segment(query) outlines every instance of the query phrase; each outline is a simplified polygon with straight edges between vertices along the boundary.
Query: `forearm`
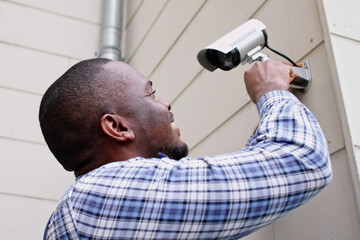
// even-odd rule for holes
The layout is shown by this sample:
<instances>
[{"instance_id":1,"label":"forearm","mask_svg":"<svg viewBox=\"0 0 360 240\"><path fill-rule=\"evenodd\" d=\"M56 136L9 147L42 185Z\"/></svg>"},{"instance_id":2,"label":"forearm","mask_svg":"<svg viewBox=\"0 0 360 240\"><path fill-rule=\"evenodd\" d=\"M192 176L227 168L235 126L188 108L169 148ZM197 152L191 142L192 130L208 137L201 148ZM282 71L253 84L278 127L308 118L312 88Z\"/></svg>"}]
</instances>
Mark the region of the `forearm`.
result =
<instances>
[{"instance_id":1,"label":"forearm","mask_svg":"<svg viewBox=\"0 0 360 240\"><path fill-rule=\"evenodd\" d=\"M222 171L227 173L228 184L232 189L227 190L233 197L237 195L238 199L232 199L233 205L229 208L233 208L239 213L239 232L237 237L244 236L274 221L288 212L308 201L330 182L332 175L327 146L324 136L316 120L306 107L299 102L293 95L286 91L275 91L267 93L258 103L261 119L258 130L249 140L246 148L234 154L228 155L224 159L229 165L233 165L230 171L224 162Z\"/></svg>"},{"instance_id":2,"label":"forearm","mask_svg":"<svg viewBox=\"0 0 360 240\"><path fill-rule=\"evenodd\" d=\"M325 138L316 120L309 110L296 99L293 95L286 91L275 91L267 94L259 101L258 108L261 119L259 127L253 136L249 139L246 150L255 154L257 161L261 167L259 171L266 175L266 181L270 182L268 194L271 196L273 202L283 203L283 205L277 206L273 203L266 212L274 212L275 219L277 214L283 214L292 209L304 203L314 196L331 181L332 175L330 160ZM256 187L257 183L250 183L252 188Z\"/></svg>"},{"instance_id":3,"label":"forearm","mask_svg":"<svg viewBox=\"0 0 360 240\"><path fill-rule=\"evenodd\" d=\"M303 164L308 164L310 169L317 169L321 171L326 169L331 170L326 167L330 164L329 159L328 150L325 138L319 125L312 113L290 93L286 91L274 91L267 94L261 98L258 104L258 110L260 114L261 121L257 130L247 143L247 147L252 148L261 148L265 151L271 152L273 156L280 159L288 156L292 156Z\"/></svg>"}]
</instances>

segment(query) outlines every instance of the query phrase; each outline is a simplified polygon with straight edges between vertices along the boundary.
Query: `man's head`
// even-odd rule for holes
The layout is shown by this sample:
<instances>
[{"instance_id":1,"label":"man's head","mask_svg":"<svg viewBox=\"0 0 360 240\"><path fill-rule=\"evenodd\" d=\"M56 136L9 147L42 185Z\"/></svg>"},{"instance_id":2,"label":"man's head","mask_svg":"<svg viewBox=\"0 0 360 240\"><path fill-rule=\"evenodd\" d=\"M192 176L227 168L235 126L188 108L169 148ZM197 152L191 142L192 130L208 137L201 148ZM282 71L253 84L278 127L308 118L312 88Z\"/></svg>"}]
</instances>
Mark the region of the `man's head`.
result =
<instances>
[{"instance_id":1,"label":"man's head","mask_svg":"<svg viewBox=\"0 0 360 240\"><path fill-rule=\"evenodd\" d=\"M76 64L50 86L44 95L41 103L39 117L41 128L45 139L51 151L67 171L75 171L75 175L80 175L109 162L126 160L132 157L157 157L157 152L162 152L175 159L179 159L187 155L187 146L180 140L178 128L171 126L173 119L170 109L170 104L155 97L151 82L125 63L103 59L91 59Z\"/></svg>"}]
</instances>

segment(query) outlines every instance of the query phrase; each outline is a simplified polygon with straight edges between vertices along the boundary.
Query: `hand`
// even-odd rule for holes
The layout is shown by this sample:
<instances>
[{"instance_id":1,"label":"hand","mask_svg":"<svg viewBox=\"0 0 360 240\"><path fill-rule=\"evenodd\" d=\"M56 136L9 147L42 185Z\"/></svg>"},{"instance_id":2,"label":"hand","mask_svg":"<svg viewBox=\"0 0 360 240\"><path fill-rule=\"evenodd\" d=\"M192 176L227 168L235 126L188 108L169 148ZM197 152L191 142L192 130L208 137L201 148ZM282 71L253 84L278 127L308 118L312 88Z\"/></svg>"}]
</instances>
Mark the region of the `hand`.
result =
<instances>
[{"instance_id":1,"label":"hand","mask_svg":"<svg viewBox=\"0 0 360 240\"><path fill-rule=\"evenodd\" d=\"M291 82L298 76L292 69L290 64L286 64L281 62L269 59L269 60L262 62L256 62L253 67L249 70L245 72L244 77L245 82L247 91L251 99L255 103L257 103L261 96L262 96L268 92L275 90L288 90Z\"/></svg>"}]
</instances>

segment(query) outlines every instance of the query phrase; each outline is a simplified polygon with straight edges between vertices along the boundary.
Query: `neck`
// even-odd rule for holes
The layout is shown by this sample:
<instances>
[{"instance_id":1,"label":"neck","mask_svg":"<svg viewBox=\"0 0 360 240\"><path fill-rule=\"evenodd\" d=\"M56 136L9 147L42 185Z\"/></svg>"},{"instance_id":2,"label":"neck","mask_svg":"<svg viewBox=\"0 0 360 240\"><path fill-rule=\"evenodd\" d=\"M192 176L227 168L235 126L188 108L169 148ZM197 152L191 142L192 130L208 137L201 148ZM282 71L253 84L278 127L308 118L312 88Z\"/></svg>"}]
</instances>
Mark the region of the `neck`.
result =
<instances>
[{"instance_id":1,"label":"neck","mask_svg":"<svg viewBox=\"0 0 360 240\"><path fill-rule=\"evenodd\" d=\"M128 148L105 148L104 152L101 156L95 157L90 161L87 164L83 165L77 169L74 170L75 177L78 177L87 173L102 166L112 162L125 161L135 157L147 157L142 154L132 150Z\"/></svg>"}]
</instances>

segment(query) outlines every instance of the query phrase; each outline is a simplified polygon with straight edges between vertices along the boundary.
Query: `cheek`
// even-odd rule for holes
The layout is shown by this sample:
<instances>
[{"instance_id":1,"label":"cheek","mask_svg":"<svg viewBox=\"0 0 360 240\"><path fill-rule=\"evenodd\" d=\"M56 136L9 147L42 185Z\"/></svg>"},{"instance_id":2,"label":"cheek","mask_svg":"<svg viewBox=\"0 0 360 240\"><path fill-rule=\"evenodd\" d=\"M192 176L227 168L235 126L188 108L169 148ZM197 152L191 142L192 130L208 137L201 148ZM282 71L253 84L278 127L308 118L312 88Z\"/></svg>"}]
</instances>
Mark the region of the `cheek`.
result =
<instances>
[{"instance_id":1,"label":"cheek","mask_svg":"<svg viewBox=\"0 0 360 240\"><path fill-rule=\"evenodd\" d=\"M155 117L157 117L156 124L158 125L159 131L166 133L164 132L170 132L171 128L170 122L166 117L165 115L164 115L160 117L160 114Z\"/></svg>"},{"instance_id":2,"label":"cheek","mask_svg":"<svg viewBox=\"0 0 360 240\"><path fill-rule=\"evenodd\" d=\"M172 135L172 130L168 113L159 112L157 113L154 112L154 120L152 128L157 131L157 134L162 136L162 138L167 139Z\"/></svg>"},{"instance_id":3,"label":"cheek","mask_svg":"<svg viewBox=\"0 0 360 240\"><path fill-rule=\"evenodd\" d=\"M143 106L141 114L142 116L142 122L143 126L149 134L150 135L157 139L163 138L167 135L171 134L172 130L170 122L170 114L167 108L161 104L157 102L152 101L145 105L147 106Z\"/></svg>"},{"instance_id":4,"label":"cheek","mask_svg":"<svg viewBox=\"0 0 360 240\"><path fill-rule=\"evenodd\" d=\"M168 131L169 127L171 129L169 117L169 115L162 112L153 110L154 111L149 111L146 118L145 117L144 122L149 130L155 131L160 133L163 132Z\"/></svg>"}]
</instances>

